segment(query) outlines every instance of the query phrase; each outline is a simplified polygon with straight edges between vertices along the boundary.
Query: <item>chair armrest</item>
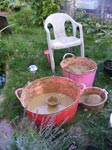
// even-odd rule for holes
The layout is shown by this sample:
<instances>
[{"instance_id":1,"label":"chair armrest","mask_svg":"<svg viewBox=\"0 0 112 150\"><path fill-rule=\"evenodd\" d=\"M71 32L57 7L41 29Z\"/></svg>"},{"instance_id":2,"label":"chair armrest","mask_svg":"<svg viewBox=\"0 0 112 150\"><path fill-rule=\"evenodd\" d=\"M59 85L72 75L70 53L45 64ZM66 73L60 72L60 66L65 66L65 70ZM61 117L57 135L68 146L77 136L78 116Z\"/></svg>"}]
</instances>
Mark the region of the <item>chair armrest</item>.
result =
<instances>
[{"instance_id":1,"label":"chair armrest","mask_svg":"<svg viewBox=\"0 0 112 150\"><path fill-rule=\"evenodd\" d=\"M83 29L81 24L79 23L77 23L78 28L79 26L80 38L83 38Z\"/></svg>"},{"instance_id":2,"label":"chair armrest","mask_svg":"<svg viewBox=\"0 0 112 150\"><path fill-rule=\"evenodd\" d=\"M47 38L48 43L50 43L51 38L49 29L48 28L46 24L45 23L44 28L46 32Z\"/></svg>"},{"instance_id":3,"label":"chair armrest","mask_svg":"<svg viewBox=\"0 0 112 150\"><path fill-rule=\"evenodd\" d=\"M74 34L76 37L76 33L77 27L79 28L80 36L80 38L83 38L83 29L81 24L73 20L72 19L73 29ZM75 28L74 26L75 24Z\"/></svg>"}]
</instances>

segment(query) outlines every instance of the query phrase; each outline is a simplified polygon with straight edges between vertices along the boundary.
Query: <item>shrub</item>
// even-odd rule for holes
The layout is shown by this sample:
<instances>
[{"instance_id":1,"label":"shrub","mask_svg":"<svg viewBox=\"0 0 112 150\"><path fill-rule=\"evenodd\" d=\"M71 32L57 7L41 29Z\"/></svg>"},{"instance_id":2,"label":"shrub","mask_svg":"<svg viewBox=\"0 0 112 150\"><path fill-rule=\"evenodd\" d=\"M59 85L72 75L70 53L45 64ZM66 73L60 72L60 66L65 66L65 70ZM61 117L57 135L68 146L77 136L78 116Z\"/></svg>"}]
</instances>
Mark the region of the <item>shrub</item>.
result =
<instances>
[{"instance_id":1,"label":"shrub","mask_svg":"<svg viewBox=\"0 0 112 150\"><path fill-rule=\"evenodd\" d=\"M7 10L8 6L8 2L9 4L8 0L2 0L0 3L0 10L2 11Z\"/></svg>"},{"instance_id":2,"label":"shrub","mask_svg":"<svg viewBox=\"0 0 112 150\"><path fill-rule=\"evenodd\" d=\"M35 126L34 123L35 122L28 122L30 121L27 117L23 117L22 121L20 124L20 126L17 126L16 130L14 133L12 138L8 140L6 148L6 150L32 150L62 150L60 149L67 150L72 150L72 148L74 148L73 150L76 150L77 147L75 142L76 136L71 135L72 132L73 134L73 127L71 128L67 131L65 131L62 127L63 124L62 124L59 126L55 126L54 122L55 120L55 116L54 116L47 122L46 126L42 124L45 120L44 119L40 127Z\"/></svg>"},{"instance_id":3,"label":"shrub","mask_svg":"<svg viewBox=\"0 0 112 150\"><path fill-rule=\"evenodd\" d=\"M60 2L63 0L46 0L48 1L44 0L31 0L33 1L29 1L29 5L30 4L33 11L33 17L32 15L33 24L36 24L40 26L41 25L43 25L44 20L49 14L54 13L60 11Z\"/></svg>"}]
</instances>

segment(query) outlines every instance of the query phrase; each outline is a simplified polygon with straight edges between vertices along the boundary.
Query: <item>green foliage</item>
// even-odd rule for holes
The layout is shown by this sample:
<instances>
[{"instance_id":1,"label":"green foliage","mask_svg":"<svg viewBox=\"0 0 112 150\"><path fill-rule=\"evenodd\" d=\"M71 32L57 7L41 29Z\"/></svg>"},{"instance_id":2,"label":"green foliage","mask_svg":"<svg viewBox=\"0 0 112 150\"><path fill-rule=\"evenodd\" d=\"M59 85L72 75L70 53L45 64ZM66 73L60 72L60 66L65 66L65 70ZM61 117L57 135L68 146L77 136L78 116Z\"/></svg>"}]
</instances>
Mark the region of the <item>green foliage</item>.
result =
<instances>
[{"instance_id":1,"label":"green foliage","mask_svg":"<svg viewBox=\"0 0 112 150\"><path fill-rule=\"evenodd\" d=\"M97 39L94 41L100 45L98 46L105 47L103 46L110 48L112 51L112 31L109 29L104 29L106 30L101 30L101 32L97 34L98 39Z\"/></svg>"},{"instance_id":2,"label":"green foliage","mask_svg":"<svg viewBox=\"0 0 112 150\"><path fill-rule=\"evenodd\" d=\"M14 9L18 7L20 7L18 8L22 7L22 2L25 2L22 0L2 0L0 3L0 10L2 11L10 9L8 8Z\"/></svg>"},{"instance_id":3,"label":"green foliage","mask_svg":"<svg viewBox=\"0 0 112 150\"><path fill-rule=\"evenodd\" d=\"M98 24L100 25L98 22L98 17L94 17L96 16L89 18L85 19L84 23L82 23L84 27L84 29L87 33L87 34L91 33L95 33L98 32L99 29Z\"/></svg>"},{"instance_id":4,"label":"green foliage","mask_svg":"<svg viewBox=\"0 0 112 150\"><path fill-rule=\"evenodd\" d=\"M9 2L9 0L2 0L0 3L0 10L2 11L7 10Z\"/></svg>"},{"instance_id":5,"label":"green foliage","mask_svg":"<svg viewBox=\"0 0 112 150\"><path fill-rule=\"evenodd\" d=\"M5 50L3 47L5 46L4 41L2 41L1 33L6 29L11 26L13 25L9 25L0 30L0 64L5 64L6 62L9 58L12 53L11 50L9 53L9 50Z\"/></svg>"},{"instance_id":6,"label":"green foliage","mask_svg":"<svg viewBox=\"0 0 112 150\"><path fill-rule=\"evenodd\" d=\"M7 82L5 88L4 86L3 92L6 92L5 100L2 104L1 108L0 109L0 118L4 116L11 119L22 112L21 106L14 93L14 92L18 87L22 87L27 84L28 81L32 81L43 76L46 76L51 74L50 65L48 64L43 52L46 48L47 47L46 42L45 32L40 28L35 27L31 28L26 25L24 25L21 31L18 23L14 26L15 27L19 29L17 30L13 27L13 34L9 36L6 35L1 37L3 38L1 40L2 44L0 50L0 58L1 56L0 62L5 62L5 64L8 64L7 73ZM39 68L37 73L33 77L32 75L28 70L28 66L32 64L36 64ZM18 12L15 17L19 16L18 15ZM3 110L7 109L7 111ZM26 28L25 26L27 26L27 29ZM47 63L47 68L46 66ZM6 107L9 106L11 107ZM9 111L12 110L11 112Z\"/></svg>"},{"instance_id":7,"label":"green foliage","mask_svg":"<svg viewBox=\"0 0 112 150\"><path fill-rule=\"evenodd\" d=\"M47 0L49 1L43 0L31 0L33 1L29 1L29 3L31 6L33 12L32 21L33 19L33 24L36 24L40 26L41 25L43 25L43 23L46 17L51 14L56 12L60 11L60 2L63 0Z\"/></svg>"},{"instance_id":8,"label":"green foliage","mask_svg":"<svg viewBox=\"0 0 112 150\"><path fill-rule=\"evenodd\" d=\"M97 16L89 17L86 16L86 12L84 10L80 10L76 12L75 16L75 20L79 21L79 23L80 21L83 26L84 30L85 33L89 34L98 32L101 26L99 22L100 22L99 18Z\"/></svg>"},{"instance_id":9,"label":"green foliage","mask_svg":"<svg viewBox=\"0 0 112 150\"><path fill-rule=\"evenodd\" d=\"M73 30L71 22L67 22L69 21L65 22L66 35L68 36L73 35Z\"/></svg>"},{"instance_id":10,"label":"green foliage","mask_svg":"<svg viewBox=\"0 0 112 150\"><path fill-rule=\"evenodd\" d=\"M31 6L25 6L27 7L23 7L20 11L21 12L17 12L11 16L13 17L11 18L10 19L11 22L15 22L15 26L16 24L20 26L19 29L21 29L21 30L25 27L32 27L32 25L33 25L31 20L32 16L32 11L30 7Z\"/></svg>"},{"instance_id":11,"label":"green foliage","mask_svg":"<svg viewBox=\"0 0 112 150\"><path fill-rule=\"evenodd\" d=\"M9 0L9 2L8 7L12 9L19 8L22 6L22 1L20 0Z\"/></svg>"},{"instance_id":12,"label":"green foliage","mask_svg":"<svg viewBox=\"0 0 112 150\"><path fill-rule=\"evenodd\" d=\"M87 112L81 109L79 112L79 113L76 118L76 126L82 127L81 128L81 130L82 136L84 132L85 135L81 137L83 138L81 138L77 139L78 144L82 144L78 147L80 147L79 150L82 150L83 149L83 145L88 145L88 141L90 145L95 145L98 149L102 150L107 149L107 142L106 140L108 136L112 135L112 133L111 133L109 128L108 127L109 117L109 113L108 109L106 110L104 109L100 111L87 111ZM83 127L82 125L83 123Z\"/></svg>"},{"instance_id":13,"label":"green foliage","mask_svg":"<svg viewBox=\"0 0 112 150\"><path fill-rule=\"evenodd\" d=\"M84 32L88 34L94 33L98 33L101 32L99 31L103 29L107 30L109 27L109 19L108 21L102 20L100 19L102 18L98 18L100 17L96 15L92 16L89 16L87 15L85 10L81 9L77 11L76 12L74 18L76 21L81 22L82 26L83 24ZM111 27L111 22L110 25Z\"/></svg>"},{"instance_id":14,"label":"green foliage","mask_svg":"<svg viewBox=\"0 0 112 150\"><path fill-rule=\"evenodd\" d=\"M10 24L14 24L12 31L15 33L16 32L17 33L21 31L25 32L23 31L26 29L28 33L29 32L32 31L28 29L25 27L32 27L33 26L31 18L32 18L32 11L29 5L24 7L23 7L20 9L21 10L14 13L10 14L12 15L10 16L11 15L7 16L7 20L8 19Z\"/></svg>"}]
</instances>

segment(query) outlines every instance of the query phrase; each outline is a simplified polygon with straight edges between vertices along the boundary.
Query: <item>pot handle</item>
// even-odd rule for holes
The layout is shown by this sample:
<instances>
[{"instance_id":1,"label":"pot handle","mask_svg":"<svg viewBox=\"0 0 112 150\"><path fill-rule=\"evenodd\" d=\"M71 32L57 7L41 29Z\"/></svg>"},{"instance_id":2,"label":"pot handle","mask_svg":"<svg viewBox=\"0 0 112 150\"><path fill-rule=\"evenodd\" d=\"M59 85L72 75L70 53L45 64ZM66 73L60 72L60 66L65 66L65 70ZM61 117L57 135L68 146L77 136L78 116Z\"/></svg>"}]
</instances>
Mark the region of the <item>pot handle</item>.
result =
<instances>
[{"instance_id":1,"label":"pot handle","mask_svg":"<svg viewBox=\"0 0 112 150\"><path fill-rule=\"evenodd\" d=\"M74 54L70 53L66 53L65 55L64 53L63 59L65 59L67 55L71 55L72 57L76 57Z\"/></svg>"},{"instance_id":2,"label":"pot handle","mask_svg":"<svg viewBox=\"0 0 112 150\"><path fill-rule=\"evenodd\" d=\"M83 83L80 83L79 85L80 87L80 91L81 89L80 96L81 94L86 87L87 86ZM83 101L79 100L79 104L83 103L81 102Z\"/></svg>"},{"instance_id":3,"label":"pot handle","mask_svg":"<svg viewBox=\"0 0 112 150\"><path fill-rule=\"evenodd\" d=\"M106 98L107 99L108 98L108 94L109 94L106 89L102 89L103 92L105 92Z\"/></svg>"},{"instance_id":4,"label":"pot handle","mask_svg":"<svg viewBox=\"0 0 112 150\"><path fill-rule=\"evenodd\" d=\"M79 84L81 92L82 94L82 92L86 87L87 86L83 83L81 83Z\"/></svg>"},{"instance_id":5,"label":"pot handle","mask_svg":"<svg viewBox=\"0 0 112 150\"><path fill-rule=\"evenodd\" d=\"M20 97L21 93L23 92L24 88L17 88L19 89L15 90L15 94L16 96L20 101L23 106L24 106L24 103Z\"/></svg>"}]
</instances>

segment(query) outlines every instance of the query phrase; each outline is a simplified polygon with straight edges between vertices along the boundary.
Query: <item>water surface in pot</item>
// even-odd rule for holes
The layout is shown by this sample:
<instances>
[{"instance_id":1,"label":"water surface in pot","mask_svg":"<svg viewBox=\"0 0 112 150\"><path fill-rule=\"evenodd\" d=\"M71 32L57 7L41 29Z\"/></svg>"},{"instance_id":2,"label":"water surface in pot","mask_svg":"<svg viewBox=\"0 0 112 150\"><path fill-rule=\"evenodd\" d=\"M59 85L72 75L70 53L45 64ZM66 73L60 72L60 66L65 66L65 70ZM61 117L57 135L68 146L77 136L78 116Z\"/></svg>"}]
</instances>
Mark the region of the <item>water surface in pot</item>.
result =
<instances>
[{"instance_id":1,"label":"water surface in pot","mask_svg":"<svg viewBox=\"0 0 112 150\"><path fill-rule=\"evenodd\" d=\"M38 114L49 114L54 113L60 111L64 109L68 106L72 104L74 102L74 98L65 94L54 92L55 93L44 93L38 96L34 97L30 103L28 104L27 109L32 112L34 113L38 112ZM59 102L58 101L57 105L53 106L49 106L47 102L46 102L50 97L54 97L58 98Z\"/></svg>"},{"instance_id":2,"label":"water surface in pot","mask_svg":"<svg viewBox=\"0 0 112 150\"><path fill-rule=\"evenodd\" d=\"M89 94L87 95L81 96L81 98L80 98L82 102L86 103L90 105L96 105L100 103L101 103L102 99L100 95L96 94Z\"/></svg>"}]
</instances>

